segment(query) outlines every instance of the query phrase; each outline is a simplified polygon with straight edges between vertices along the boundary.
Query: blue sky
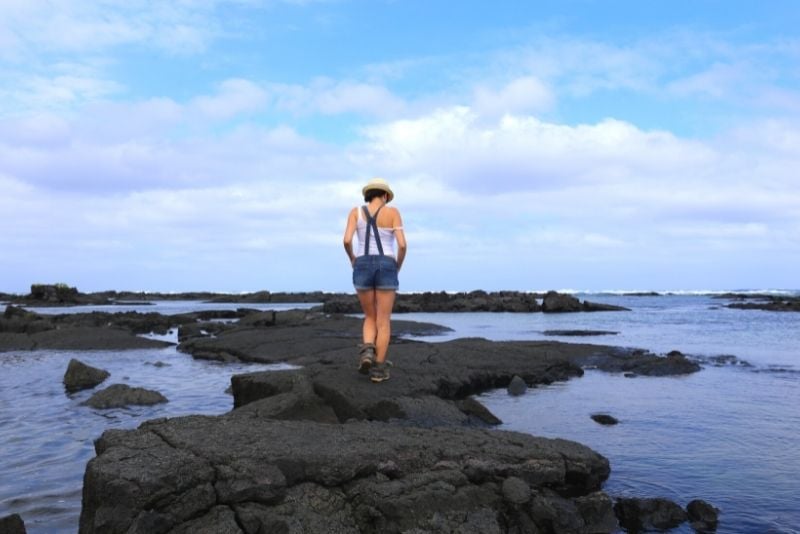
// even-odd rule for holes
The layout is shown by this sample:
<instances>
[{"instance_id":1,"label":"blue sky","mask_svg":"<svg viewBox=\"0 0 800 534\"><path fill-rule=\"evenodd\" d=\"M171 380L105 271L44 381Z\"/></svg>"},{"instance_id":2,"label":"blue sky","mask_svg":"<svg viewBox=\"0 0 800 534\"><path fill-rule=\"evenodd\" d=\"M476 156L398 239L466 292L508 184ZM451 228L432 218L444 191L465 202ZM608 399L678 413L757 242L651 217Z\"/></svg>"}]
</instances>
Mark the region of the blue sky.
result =
<instances>
[{"instance_id":1,"label":"blue sky","mask_svg":"<svg viewBox=\"0 0 800 534\"><path fill-rule=\"evenodd\" d=\"M626 2L620 1L527 2L319 1L238 0L126 1L2 0L0 8L0 225L0 291L23 292L34 282L65 282L86 290L350 290L349 265L340 245L346 212L359 201L360 186L374 175L389 179L404 217L410 249L401 278L402 290L538 289L656 289L797 288L800 242L800 3L789 1Z\"/></svg>"}]
</instances>

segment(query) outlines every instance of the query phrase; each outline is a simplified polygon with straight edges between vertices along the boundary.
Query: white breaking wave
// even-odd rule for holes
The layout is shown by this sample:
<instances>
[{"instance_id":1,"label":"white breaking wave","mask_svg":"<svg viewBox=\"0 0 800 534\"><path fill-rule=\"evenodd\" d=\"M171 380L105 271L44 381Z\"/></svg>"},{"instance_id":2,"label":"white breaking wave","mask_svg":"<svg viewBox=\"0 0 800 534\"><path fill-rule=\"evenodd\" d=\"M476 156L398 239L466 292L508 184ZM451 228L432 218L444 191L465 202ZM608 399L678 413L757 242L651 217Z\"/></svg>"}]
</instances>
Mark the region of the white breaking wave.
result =
<instances>
[{"instance_id":1,"label":"white breaking wave","mask_svg":"<svg viewBox=\"0 0 800 534\"><path fill-rule=\"evenodd\" d=\"M800 290L796 289L725 289L721 290L701 289L605 289L601 290L589 289L564 288L555 290L560 293L579 295L610 295L621 296L654 293L661 295L690 296L710 296L728 294L755 295L794 296L800 295ZM545 293L551 289L546 290L531 290L532 293Z\"/></svg>"}]
</instances>

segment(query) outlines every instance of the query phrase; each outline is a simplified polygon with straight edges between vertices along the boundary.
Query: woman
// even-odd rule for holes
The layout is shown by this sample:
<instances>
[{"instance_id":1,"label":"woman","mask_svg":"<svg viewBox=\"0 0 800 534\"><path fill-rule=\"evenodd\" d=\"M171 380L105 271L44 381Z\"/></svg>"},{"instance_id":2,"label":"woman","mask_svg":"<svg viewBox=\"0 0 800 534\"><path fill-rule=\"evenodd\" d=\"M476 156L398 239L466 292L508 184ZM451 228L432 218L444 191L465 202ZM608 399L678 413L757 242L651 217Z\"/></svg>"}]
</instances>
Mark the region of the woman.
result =
<instances>
[{"instance_id":1,"label":"woman","mask_svg":"<svg viewBox=\"0 0 800 534\"><path fill-rule=\"evenodd\" d=\"M363 331L363 343L360 347L359 372L369 375L371 381L378 383L389 379L388 364L386 359L390 336L390 318L398 286L398 273L405 258L407 246L399 210L386 206L395 197L386 180L374 177L362 189L365 205L353 208L349 213L343 241L345 250L353 267L353 282L364 314ZM354 254L352 240L356 232L358 236L358 253Z\"/></svg>"}]
</instances>

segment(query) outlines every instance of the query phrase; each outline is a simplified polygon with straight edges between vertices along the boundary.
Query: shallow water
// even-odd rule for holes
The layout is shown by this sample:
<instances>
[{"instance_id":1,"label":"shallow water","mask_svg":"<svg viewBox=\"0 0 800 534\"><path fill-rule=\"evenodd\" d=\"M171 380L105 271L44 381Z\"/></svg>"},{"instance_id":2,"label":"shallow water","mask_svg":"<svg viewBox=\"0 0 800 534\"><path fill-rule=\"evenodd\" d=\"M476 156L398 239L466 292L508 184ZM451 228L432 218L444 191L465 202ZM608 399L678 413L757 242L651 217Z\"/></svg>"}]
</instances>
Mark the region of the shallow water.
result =
<instances>
[{"instance_id":1,"label":"shallow water","mask_svg":"<svg viewBox=\"0 0 800 534\"><path fill-rule=\"evenodd\" d=\"M161 349L115 351L48 351L0 353L0 500L0 517L17 512L24 518L29 533L76 532L80 511L82 479L86 462L94 456L93 441L109 428L134 428L148 419L195 414L222 414L232 409L232 397L226 393L232 375L252 371L290 368L286 365L228 364L197 360L176 351L175 346ZM117 382L157 390L169 399L168 403L148 407L140 406L108 410L97 410L81 405L96 390L89 390L67 395L63 387L62 379L70 358L76 358L90 365L108 370L112 375L97 390ZM170 335L152 337L175 341L177 335L175 329ZM223 305L206 309L227 309Z\"/></svg>"},{"instance_id":2,"label":"shallow water","mask_svg":"<svg viewBox=\"0 0 800 534\"><path fill-rule=\"evenodd\" d=\"M511 397L502 389L478 397L505 422L501 428L550 437L560 437L584 443L609 458L613 473L603 489L613 496L667 497L684 506L699 497L722 509L719 533L800 533L800 411L800 314L724 308L726 301L703 295L636 297L609 295L580 295L589 300L627 306L633 311L568 314L406 314L404 318L435 322L454 328L454 332L421 340L440 341L468 335L497 340L549 339L643 348L661 353L677 349L702 361L709 356L733 355L753 366L728 365L717 367L704 362L702 371L686 377L658 378L632 378L590 370L580 379L532 389L520 397ZM611 330L619 334L583 337L551 337L542 332L557 329ZM589 419L592 413L608 413L621 420L618 426L605 427ZM674 532L693 532L687 525Z\"/></svg>"},{"instance_id":3,"label":"shallow water","mask_svg":"<svg viewBox=\"0 0 800 534\"><path fill-rule=\"evenodd\" d=\"M694 295L635 297L612 295L580 295L590 300L628 306L633 311L553 315L488 313L405 314L397 318L435 322L453 328L454 332L425 339L433 342L472 335L494 339L550 339L645 348L660 353L675 349L694 356L731 354L753 363L752 367L706 365L702 372L683 378L635 378L590 371L582 378L530 390L516 399L499 390L481 396L481 400L506 423L501 427L538 435L572 439L587 444L610 459L613 473L604 488L610 495L666 496L682 505L701 497L722 509L720 533L800 533L800 515L795 501L800 492L800 457L798 440L800 421L800 314L726 309L722 300ZM197 361L171 347L157 350L60 352L56 351L0 353L0 516L20 512L30 533L75 532L79 516L82 478L86 462L94 456L93 441L107 428L132 428L149 419L199 413L222 414L232 407L232 399L225 391L233 374L277 367L260 365L236 365ZM162 391L171 402L167 404L118 410L95 410L80 405L92 392L65 395L61 381L70 357L108 370L113 374L101 387L120 382ZM307 304L267 305L213 304L171 301L152 306L134 306L130 311L180 313L202 309L235 309L241 307L268 309L308 308ZM541 332L556 329L612 330L620 333L612 336L548 337ZM588 417L595 412L608 412L622 421L615 427L603 427ZM87 311L87 307L42 309L52 313ZM129 311L118 307L100 307L100 311ZM174 340L175 332L165 337Z\"/></svg>"},{"instance_id":4,"label":"shallow water","mask_svg":"<svg viewBox=\"0 0 800 534\"><path fill-rule=\"evenodd\" d=\"M684 506L694 498L703 498L721 509L719 532L751 533L758 532L798 532L800 513L796 500L800 492L800 450L797 446L797 429L800 425L800 392L796 378L755 373L745 369L713 367L687 377L675 378L626 377L590 370L580 379L529 390L521 397L511 397L502 389L478 398L505 422L501 428L549 437L561 437L586 444L610 460L612 473L603 490L613 496L667 497ZM620 420L617 426L603 426L589 418L593 413L608 413ZM686 525L680 532L692 532Z\"/></svg>"},{"instance_id":5,"label":"shallow water","mask_svg":"<svg viewBox=\"0 0 800 534\"><path fill-rule=\"evenodd\" d=\"M263 310L273 310L282 311L292 309L308 309L321 303L215 303L211 302L175 300L176 301L154 301L150 304L144 304L86 305L63 307L39 307L25 306L25 309L41 314L87 313L94 312L122 313L134 311L142 313L154 312L166 315L173 315L193 312L215 310L236 310L241 308Z\"/></svg>"},{"instance_id":6,"label":"shallow water","mask_svg":"<svg viewBox=\"0 0 800 534\"><path fill-rule=\"evenodd\" d=\"M704 295L691 295L644 297L605 295L577 295L582 299L628 307L630 311L554 314L534 313L414 313L397 315L404 319L433 322L450 327L453 331L440 336L419 338L428 341L443 341L465 336L476 336L494 340L538 340L545 339L577 343L586 343L641 348L660 353L676 350L698 356L733 355L757 365L790 368L800 370L800 313L731 309L724 306L728 301ZM593 330L618 332L614 335L590 336L548 336L543 333L549 330Z\"/></svg>"}]
</instances>

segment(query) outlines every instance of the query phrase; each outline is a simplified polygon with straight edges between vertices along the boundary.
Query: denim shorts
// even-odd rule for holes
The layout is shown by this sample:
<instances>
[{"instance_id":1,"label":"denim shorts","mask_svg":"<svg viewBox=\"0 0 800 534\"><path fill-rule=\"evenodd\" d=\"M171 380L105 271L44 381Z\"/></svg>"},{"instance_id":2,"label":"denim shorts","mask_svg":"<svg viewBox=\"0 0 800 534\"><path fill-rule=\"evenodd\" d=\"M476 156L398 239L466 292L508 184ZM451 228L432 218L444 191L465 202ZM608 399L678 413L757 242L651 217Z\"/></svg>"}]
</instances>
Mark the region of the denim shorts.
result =
<instances>
[{"instance_id":1,"label":"denim shorts","mask_svg":"<svg viewBox=\"0 0 800 534\"><path fill-rule=\"evenodd\" d=\"M381 290L397 290L399 287L397 262L394 257L386 255L364 255L356 258L353 270L353 284L356 290L378 289Z\"/></svg>"}]
</instances>

